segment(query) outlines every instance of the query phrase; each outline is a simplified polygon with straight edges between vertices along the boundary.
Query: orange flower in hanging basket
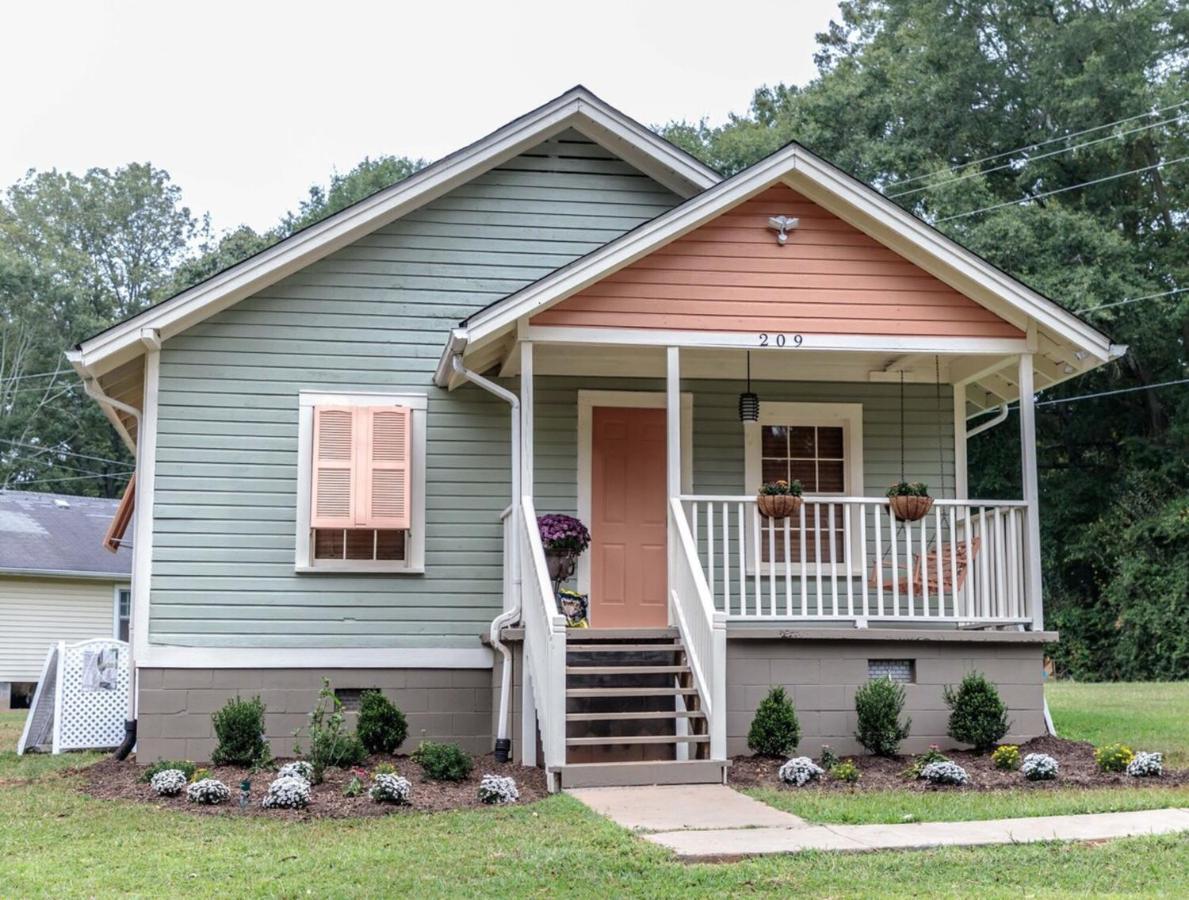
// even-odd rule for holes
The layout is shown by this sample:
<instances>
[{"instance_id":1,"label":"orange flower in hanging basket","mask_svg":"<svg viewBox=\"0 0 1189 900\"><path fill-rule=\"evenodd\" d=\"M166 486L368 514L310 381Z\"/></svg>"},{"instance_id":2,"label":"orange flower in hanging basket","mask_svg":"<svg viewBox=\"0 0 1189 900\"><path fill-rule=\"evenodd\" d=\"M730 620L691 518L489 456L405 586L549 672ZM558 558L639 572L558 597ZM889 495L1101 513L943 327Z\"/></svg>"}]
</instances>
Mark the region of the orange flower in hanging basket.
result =
<instances>
[{"instance_id":1,"label":"orange flower in hanging basket","mask_svg":"<svg viewBox=\"0 0 1189 900\"><path fill-rule=\"evenodd\" d=\"M802 487L799 481L788 482L782 480L766 483L760 487L757 496L757 507L761 516L769 519L780 520L796 514L800 509L803 503L801 495Z\"/></svg>"},{"instance_id":2,"label":"orange flower in hanging basket","mask_svg":"<svg viewBox=\"0 0 1189 900\"><path fill-rule=\"evenodd\" d=\"M897 519L904 521L916 521L922 519L931 509L933 505L933 498L926 496L897 495L889 498L890 503L893 513Z\"/></svg>"}]
</instances>

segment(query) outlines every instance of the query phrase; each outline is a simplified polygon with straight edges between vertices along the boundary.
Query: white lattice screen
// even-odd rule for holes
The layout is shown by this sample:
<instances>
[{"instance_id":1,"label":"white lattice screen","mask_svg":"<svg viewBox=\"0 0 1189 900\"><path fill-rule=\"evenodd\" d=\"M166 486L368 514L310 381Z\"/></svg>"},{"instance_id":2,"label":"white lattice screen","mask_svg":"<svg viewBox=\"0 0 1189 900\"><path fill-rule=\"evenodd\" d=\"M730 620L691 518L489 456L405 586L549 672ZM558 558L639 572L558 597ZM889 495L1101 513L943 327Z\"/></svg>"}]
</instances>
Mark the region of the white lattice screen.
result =
<instances>
[{"instance_id":1,"label":"white lattice screen","mask_svg":"<svg viewBox=\"0 0 1189 900\"><path fill-rule=\"evenodd\" d=\"M49 748L55 753L67 750L115 747L123 740L123 727L131 686L128 643L112 639L94 639L68 645L61 641L51 648L27 718L18 753ZM102 653L115 654L114 665L102 671L97 664Z\"/></svg>"}]
</instances>

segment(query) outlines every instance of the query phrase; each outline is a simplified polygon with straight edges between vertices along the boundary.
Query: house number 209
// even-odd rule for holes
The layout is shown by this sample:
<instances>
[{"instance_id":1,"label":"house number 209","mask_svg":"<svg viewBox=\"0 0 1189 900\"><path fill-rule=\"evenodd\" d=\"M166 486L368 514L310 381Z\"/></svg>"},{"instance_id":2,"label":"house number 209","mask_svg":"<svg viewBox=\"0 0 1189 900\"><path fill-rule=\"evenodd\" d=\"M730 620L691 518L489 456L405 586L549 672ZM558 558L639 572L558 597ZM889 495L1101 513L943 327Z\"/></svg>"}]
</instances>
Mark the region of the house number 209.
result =
<instances>
[{"instance_id":1,"label":"house number 209","mask_svg":"<svg viewBox=\"0 0 1189 900\"><path fill-rule=\"evenodd\" d=\"M788 338L782 333L771 335L767 333L759 333L759 346L763 347L774 346L781 348L785 347L791 342L791 346L798 347L802 346L803 339L801 334L795 334Z\"/></svg>"}]
</instances>

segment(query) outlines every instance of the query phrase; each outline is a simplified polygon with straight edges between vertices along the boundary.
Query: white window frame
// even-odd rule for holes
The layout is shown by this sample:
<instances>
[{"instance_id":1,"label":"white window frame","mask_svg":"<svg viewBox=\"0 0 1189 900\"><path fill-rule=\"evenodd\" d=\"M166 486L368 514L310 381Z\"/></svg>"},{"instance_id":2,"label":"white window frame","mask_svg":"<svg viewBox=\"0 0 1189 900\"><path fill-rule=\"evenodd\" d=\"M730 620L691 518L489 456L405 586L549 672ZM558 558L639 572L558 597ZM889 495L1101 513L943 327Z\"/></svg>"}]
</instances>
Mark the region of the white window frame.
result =
<instances>
[{"instance_id":1,"label":"white window frame","mask_svg":"<svg viewBox=\"0 0 1189 900\"><path fill-rule=\"evenodd\" d=\"M126 583L124 584L117 584L113 586L113 639L120 640L120 596L122 592L127 592L129 596L129 637L131 640L133 623L132 620L132 602L131 585Z\"/></svg>"},{"instance_id":2,"label":"white window frame","mask_svg":"<svg viewBox=\"0 0 1189 900\"><path fill-rule=\"evenodd\" d=\"M761 401L758 421L744 423L745 474L747 493L757 491L762 479L762 439L761 428L765 425L786 425L828 427L841 427L843 431L845 461L844 470L844 491L840 494L806 494L805 497L864 497L863 464L863 404L843 403L774 402ZM849 573L844 562L836 562L833 566L823 561L822 570L839 575L862 576L863 572L857 561L861 558L858 529L853 527L851 535L852 564ZM748 575L756 575L755 554L752 549L752 529L748 528L746 538L747 543L746 562ZM765 575L772 571L773 563L760 561L758 574ZM792 561L791 571L799 575L802 568L799 561ZM783 570L783 561L776 561L777 571ZM811 569L816 570L816 564L808 563Z\"/></svg>"},{"instance_id":3,"label":"white window frame","mask_svg":"<svg viewBox=\"0 0 1189 900\"><path fill-rule=\"evenodd\" d=\"M338 392L303 390L299 394L298 482L296 496L295 572L302 574L423 574L425 570L426 490L426 426L428 399L424 393L368 392L364 391ZM311 538L311 506L314 407L323 405L344 406L405 406L412 412L412 468L410 488L411 526L406 536L404 560L314 560Z\"/></svg>"}]
</instances>

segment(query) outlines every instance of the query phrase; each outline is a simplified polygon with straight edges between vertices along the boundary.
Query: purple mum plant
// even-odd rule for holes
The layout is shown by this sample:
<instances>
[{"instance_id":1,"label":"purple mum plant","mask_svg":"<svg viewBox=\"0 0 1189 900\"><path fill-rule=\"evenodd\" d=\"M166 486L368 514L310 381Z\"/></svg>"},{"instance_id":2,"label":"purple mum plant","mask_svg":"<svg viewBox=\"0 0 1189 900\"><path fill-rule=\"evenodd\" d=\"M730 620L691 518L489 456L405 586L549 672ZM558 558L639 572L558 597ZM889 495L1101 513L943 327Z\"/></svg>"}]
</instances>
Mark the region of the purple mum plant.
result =
<instances>
[{"instance_id":1,"label":"purple mum plant","mask_svg":"<svg viewBox=\"0 0 1189 900\"><path fill-rule=\"evenodd\" d=\"M591 540L589 531L578 518L562 514L538 515L538 526L544 549L548 551L582 553L588 548Z\"/></svg>"}]
</instances>

